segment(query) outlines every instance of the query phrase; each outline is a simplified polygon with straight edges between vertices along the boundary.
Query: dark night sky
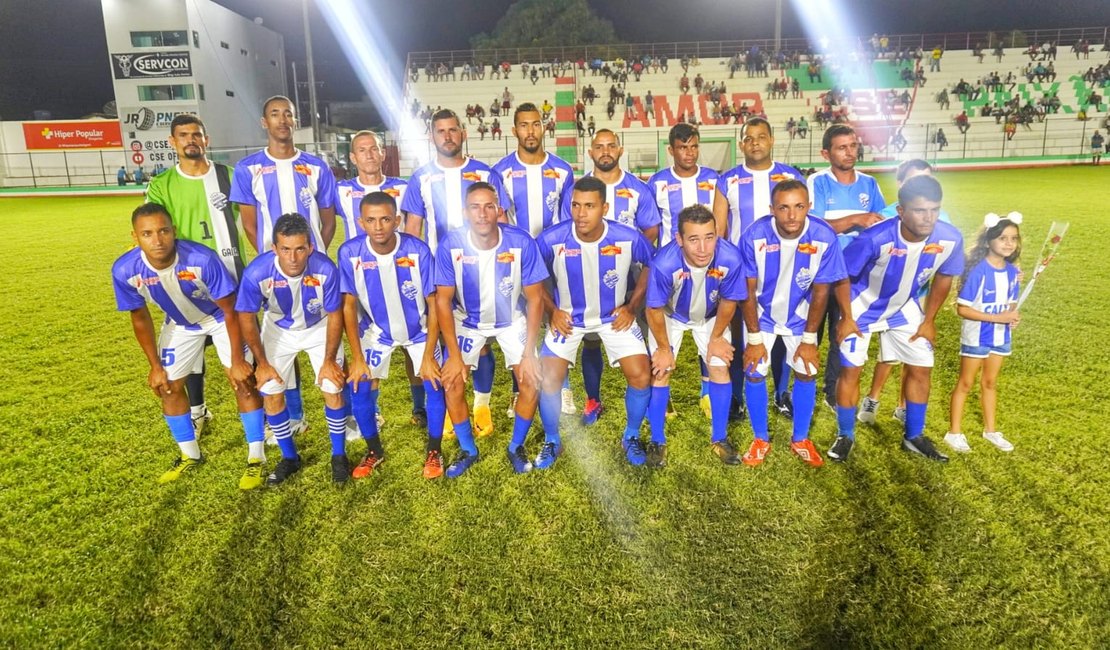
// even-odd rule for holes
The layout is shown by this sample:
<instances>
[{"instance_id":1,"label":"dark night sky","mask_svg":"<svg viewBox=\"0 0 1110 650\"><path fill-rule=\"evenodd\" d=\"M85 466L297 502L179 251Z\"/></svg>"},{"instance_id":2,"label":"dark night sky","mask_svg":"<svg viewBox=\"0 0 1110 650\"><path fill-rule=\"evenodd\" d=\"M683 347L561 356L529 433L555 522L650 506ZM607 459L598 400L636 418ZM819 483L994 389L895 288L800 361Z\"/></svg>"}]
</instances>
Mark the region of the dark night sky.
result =
<instances>
[{"instance_id":1,"label":"dark night sky","mask_svg":"<svg viewBox=\"0 0 1110 650\"><path fill-rule=\"evenodd\" d=\"M100 4L97 0L2 0L0 10L0 119L27 119L33 109L51 110L56 118L75 117L98 110L113 97ZM851 21L857 33L935 33L965 31L1110 25L1110 4L1107 0L1021 1L975 0L843 0L858 17ZM613 22L619 36L627 42L709 41L773 37L773 2L769 0L591 0L596 12ZM491 30L512 0L402 0L364 0L368 11L374 12L401 58L412 50L465 49L472 34ZM358 100L351 70L320 15L313 10L313 40L321 100ZM262 16L265 25L285 36L287 59L304 62L300 0L216 0L246 17ZM784 37L802 35L789 1L784 11Z\"/></svg>"}]
</instances>

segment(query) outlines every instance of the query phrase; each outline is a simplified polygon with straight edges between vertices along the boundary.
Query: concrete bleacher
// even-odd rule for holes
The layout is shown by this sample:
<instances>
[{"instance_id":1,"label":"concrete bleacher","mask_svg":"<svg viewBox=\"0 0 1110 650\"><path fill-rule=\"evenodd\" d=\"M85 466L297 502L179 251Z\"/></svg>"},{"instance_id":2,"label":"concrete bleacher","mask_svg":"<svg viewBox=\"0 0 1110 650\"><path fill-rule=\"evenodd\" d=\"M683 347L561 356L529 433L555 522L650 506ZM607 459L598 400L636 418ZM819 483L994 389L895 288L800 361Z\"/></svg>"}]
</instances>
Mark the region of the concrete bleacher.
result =
<instances>
[{"instance_id":1,"label":"concrete bleacher","mask_svg":"<svg viewBox=\"0 0 1110 650\"><path fill-rule=\"evenodd\" d=\"M462 115L467 104L481 104L488 111L490 103L508 87L516 103L529 101L541 106L545 100L556 106L557 134L545 142L548 149L571 161L578 170L588 166L588 138L578 138L572 106L587 85L592 83L599 97L585 113L593 117L597 128L609 128L622 135L626 151L625 167L650 171L669 164L663 146L669 129L683 113L693 112L701 124L702 142L736 140L740 129L738 124L712 124L711 106L706 95L693 95L693 78L700 73L706 83L725 83L728 101L734 108L744 101L756 113L764 110L776 132L776 158L800 166L820 166L820 127L812 115L824 92L834 85L850 89L849 118L867 145L865 161L890 164L913 156L948 165L1014 161L1030 163L1085 159L1090 135L1106 119L1106 104L1088 108L1089 122L1076 120L1081 101L1091 89L1080 77L1085 70L1107 61L1100 44L1093 44L1091 58L1078 60L1063 47L1056 61L1056 83L1028 84L1021 73L1029 58L1020 47L1007 49L1000 64L989 53L981 64L969 49L945 51L940 72L929 72L925 60L926 85L912 86L900 80L900 68L883 59L873 61L827 60L821 82L810 83L805 68L769 69L769 77L749 77L742 68L729 79L728 58L704 58L690 68L691 92L685 95L678 88L683 72L677 59L670 59L668 72L646 72L638 82L630 75L624 92L633 95L636 119L626 118L624 102L618 102L613 120L605 115L610 84L603 76L574 69L565 78L541 77L534 85L515 63L508 79L491 77L487 68L485 80L427 81L424 75L406 85L406 94L427 106L452 108ZM1011 141L992 117L980 117L977 109L986 101L1006 101L1012 92L1034 101L1046 91L1057 92L1063 104L1062 111L1028 127L1020 126ZM491 163L515 149L510 116L501 115L503 139L479 138L476 121L468 127L468 154ZM973 101L961 101L951 90L962 78L975 85L985 74L997 70L1003 78L1012 70L1020 80L1014 88ZM784 77L799 79L802 90L800 98L772 99L767 92L768 82ZM804 115L810 120L810 137L791 139L785 130L786 120ZM911 93L910 107L886 104L882 99L890 90ZM900 153L887 146L890 137L900 127L909 145ZM971 126L966 135L960 134L952 119L966 108ZM942 152L931 142L938 128L944 128L949 144ZM644 116L643 98L650 89L655 99L655 116ZM947 86L952 107L942 110L934 100L937 93ZM706 164L735 159L735 146L726 155L712 154ZM409 147L430 156L428 143L408 143Z\"/></svg>"}]
</instances>

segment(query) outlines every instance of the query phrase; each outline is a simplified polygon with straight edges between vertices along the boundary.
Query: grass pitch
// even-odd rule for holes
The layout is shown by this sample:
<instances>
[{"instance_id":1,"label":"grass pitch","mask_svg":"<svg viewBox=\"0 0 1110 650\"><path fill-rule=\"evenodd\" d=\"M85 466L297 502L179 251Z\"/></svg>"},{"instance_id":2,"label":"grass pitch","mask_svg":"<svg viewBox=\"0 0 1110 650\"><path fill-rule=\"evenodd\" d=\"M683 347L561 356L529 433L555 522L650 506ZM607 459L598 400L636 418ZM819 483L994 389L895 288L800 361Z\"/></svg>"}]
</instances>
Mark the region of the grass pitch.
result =
<instances>
[{"instance_id":1,"label":"grass pitch","mask_svg":"<svg viewBox=\"0 0 1110 650\"><path fill-rule=\"evenodd\" d=\"M999 423L1017 448L1007 456L970 434L974 452L942 467L898 450L900 432L889 414L896 401L896 380L887 384L879 427L861 427L851 462L811 471L787 453L788 422L771 416L776 445L763 468L724 468L708 450L708 424L698 412L694 346L685 344L674 393L681 416L670 424L670 467L660 472L626 466L618 446L624 416L618 371L606 371L604 393L610 410L593 430L569 426L566 453L553 471L513 477L503 454L509 431L507 373L499 368L494 398L497 433L479 443L484 459L456 483L420 479L423 433L408 425L409 397L398 358L382 393L387 461L371 479L337 490L330 485L326 431L318 394L304 393L312 429L299 440L307 463L302 475L277 489L240 493L235 486L246 455L234 404L219 373L210 374L208 402L217 416L202 444L209 461L196 475L163 487L155 482L176 451L145 380L147 369L124 314L115 313L109 274L111 261L128 247L130 199L3 199L9 258L0 339L0 647L645 647L1096 647L1110 637L1110 487L1104 464L1107 437L1106 256L1110 219L1103 208L1107 169L1074 168L942 174L946 208L968 237L986 212L1024 211L1025 266L1031 268L1050 220L1072 222L1060 256L1040 279L1015 334L1015 353L1001 374ZM957 373L958 322L950 307L942 313L927 432L938 441L947 428L947 399ZM823 451L834 438L835 418L820 406L812 436ZM973 393L964 430L974 435L981 422ZM752 435L745 422L729 434L743 448ZM884 190L893 201L893 181L883 176Z\"/></svg>"}]
</instances>

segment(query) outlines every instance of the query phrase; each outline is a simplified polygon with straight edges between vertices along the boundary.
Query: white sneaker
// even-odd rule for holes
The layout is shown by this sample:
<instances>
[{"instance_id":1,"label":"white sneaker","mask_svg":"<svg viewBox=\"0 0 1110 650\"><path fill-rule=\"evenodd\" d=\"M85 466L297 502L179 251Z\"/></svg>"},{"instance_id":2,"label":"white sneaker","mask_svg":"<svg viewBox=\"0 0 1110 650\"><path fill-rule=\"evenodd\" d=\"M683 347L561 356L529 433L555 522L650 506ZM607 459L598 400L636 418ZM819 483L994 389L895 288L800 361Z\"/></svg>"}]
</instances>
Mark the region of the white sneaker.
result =
<instances>
[{"instance_id":1,"label":"white sneaker","mask_svg":"<svg viewBox=\"0 0 1110 650\"><path fill-rule=\"evenodd\" d=\"M511 419L515 418L515 408L519 393L514 392L511 399L510 404L507 410L507 417Z\"/></svg>"},{"instance_id":2,"label":"white sneaker","mask_svg":"<svg viewBox=\"0 0 1110 650\"><path fill-rule=\"evenodd\" d=\"M1011 452L1015 447L1007 440L1003 436L1002 432L983 432L983 438L989 441L1000 450L1004 452Z\"/></svg>"},{"instance_id":3,"label":"white sneaker","mask_svg":"<svg viewBox=\"0 0 1110 650\"><path fill-rule=\"evenodd\" d=\"M898 421L904 425L906 421L906 409L903 407L896 407L893 412L893 418Z\"/></svg>"},{"instance_id":4,"label":"white sneaker","mask_svg":"<svg viewBox=\"0 0 1110 650\"><path fill-rule=\"evenodd\" d=\"M569 388L563 388L561 392L561 414L574 415L577 411L574 401L574 396L572 390Z\"/></svg>"},{"instance_id":5,"label":"white sneaker","mask_svg":"<svg viewBox=\"0 0 1110 650\"><path fill-rule=\"evenodd\" d=\"M875 424L877 420L876 416L879 408L879 401L871 398L868 396L864 396L861 401L860 408L857 417L859 422L867 424Z\"/></svg>"},{"instance_id":6,"label":"white sneaker","mask_svg":"<svg viewBox=\"0 0 1110 650\"><path fill-rule=\"evenodd\" d=\"M961 433L954 433L948 432L944 437L944 442L950 446L955 451L961 453L968 453L972 451L968 443L965 435Z\"/></svg>"},{"instance_id":7,"label":"white sneaker","mask_svg":"<svg viewBox=\"0 0 1110 650\"><path fill-rule=\"evenodd\" d=\"M305 432L310 428L306 420L296 420L290 419L289 423L291 434L295 436Z\"/></svg>"},{"instance_id":8,"label":"white sneaker","mask_svg":"<svg viewBox=\"0 0 1110 650\"><path fill-rule=\"evenodd\" d=\"M208 423L212 420L213 414L206 407L203 414L198 416L191 416L192 423L194 427L195 436L199 439L204 432L206 431Z\"/></svg>"},{"instance_id":9,"label":"white sneaker","mask_svg":"<svg viewBox=\"0 0 1110 650\"><path fill-rule=\"evenodd\" d=\"M345 429L346 433L345 437L347 441L356 441L361 439L361 434L358 428L357 423L351 415L347 420Z\"/></svg>"}]
</instances>

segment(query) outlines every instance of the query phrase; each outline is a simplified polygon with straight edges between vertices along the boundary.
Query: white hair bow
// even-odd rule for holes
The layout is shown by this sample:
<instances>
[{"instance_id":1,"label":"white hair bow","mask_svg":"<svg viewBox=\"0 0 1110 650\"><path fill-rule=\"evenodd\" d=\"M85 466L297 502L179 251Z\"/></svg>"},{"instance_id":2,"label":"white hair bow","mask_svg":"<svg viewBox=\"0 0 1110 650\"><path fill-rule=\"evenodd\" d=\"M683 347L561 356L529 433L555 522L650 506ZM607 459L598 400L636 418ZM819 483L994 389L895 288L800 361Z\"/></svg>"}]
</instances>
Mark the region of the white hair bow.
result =
<instances>
[{"instance_id":1,"label":"white hair bow","mask_svg":"<svg viewBox=\"0 0 1110 650\"><path fill-rule=\"evenodd\" d=\"M984 219L984 226L989 229L995 227L998 223L1004 219L1007 220L1016 225L1020 225L1022 222L1023 216L1020 212L1012 211L1005 217L1001 217L993 212L986 215Z\"/></svg>"}]
</instances>

